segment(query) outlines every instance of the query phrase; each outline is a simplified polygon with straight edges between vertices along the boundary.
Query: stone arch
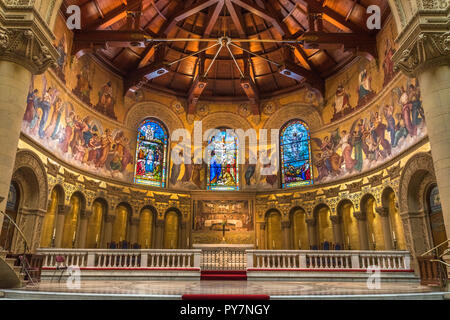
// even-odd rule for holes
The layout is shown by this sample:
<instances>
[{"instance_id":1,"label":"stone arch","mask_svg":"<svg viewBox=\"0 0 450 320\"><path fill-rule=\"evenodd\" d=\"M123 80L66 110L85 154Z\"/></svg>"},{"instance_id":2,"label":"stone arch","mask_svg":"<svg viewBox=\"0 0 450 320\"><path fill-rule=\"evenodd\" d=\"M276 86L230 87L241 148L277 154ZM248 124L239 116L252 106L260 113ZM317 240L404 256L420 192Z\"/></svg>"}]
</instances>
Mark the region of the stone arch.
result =
<instances>
[{"instance_id":1,"label":"stone arch","mask_svg":"<svg viewBox=\"0 0 450 320\"><path fill-rule=\"evenodd\" d=\"M183 229L183 220L182 212L178 208L174 207L170 207L165 211L164 216L164 226L163 243L163 247L167 249L168 248L176 248L181 248L183 241L182 239L183 237L182 233ZM172 226L168 223L177 223L177 227L171 229ZM174 213L175 215L171 214Z\"/></svg>"},{"instance_id":2,"label":"stone arch","mask_svg":"<svg viewBox=\"0 0 450 320\"><path fill-rule=\"evenodd\" d=\"M271 250L276 249L282 249L283 245L282 228L282 222L283 216L279 209L274 208L270 208L272 209L267 210L265 214L265 223L266 235L265 237L266 241L265 245L267 249Z\"/></svg>"},{"instance_id":3,"label":"stone arch","mask_svg":"<svg viewBox=\"0 0 450 320\"><path fill-rule=\"evenodd\" d=\"M133 208L127 201L123 201L118 203L114 210L114 218L112 230L112 237L111 241L117 243L123 242L124 241L128 241L130 236L130 232L131 220L133 216ZM125 212L121 211L119 213L120 208L125 208ZM124 213L126 213L126 217L123 216Z\"/></svg>"},{"instance_id":4,"label":"stone arch","mask_svg":"<svg viewBox=\"0 0 450 320\"><path fill-rule=\"evenodd\" d=\"M307 124L311 131L317 130L321 128L323 124L323 120L317 108L312 105L304 104L294 103L283 107L277 110L265 123L263 127L265 129L281 129L283 125L293 119L300 119Z\"/></svg>"},{"instance_id":5,"label":"stone arch","mask_svg":"<svg viewBox=\"0 0 450 320\"><path fill-rule=\"evenodd\" d=\"M22 200L21 206L24 207L36 210L41 210L45 211L47 209L48 199L48 182L45 167L37 154L30 150L19 150L17 153L12 178L12 180L17 182L21 190Z\"/></svg>"},{"instance_id":6,"label":"stone arch","mask_svg":"<svg viewBox=\"0 0 450 320\"><path fill-rule=\"evenodd\" d=\"M48 202L48 182L45 167L38 155L31 150L23 149L17 152L13 171L12 180L18 186L20 195L19 202L18 213L16 221L19 226L24 233L28 243L32 251L39 247L42 229L43 218L47 210ZM16 233L13 239L12 251L23 251L23 242Z\"/></svg>"},{"instance_id":7,"label":"stone arch","mask_svg":"<svg viewBox=\"0 0 450 320\"><path fill-rule=\"evenodd\" d=\"M291 241L290 247L294 249L303 250L308 250L309 248L308 227L306 221L308 217L307 211L301 206L294 206L289 212L288 216L290 223L290 243Z\"/></svg>"},{"instance_id":8,"label":"stone arch","mask_svg":"<svg viewBox=\"0 0 450 320\"><path fill-rule=\"evenodd\" d=\"M178 129L184 128L183 123L176 113L172 111L169 107L165 105L155 101L144 101L146 102L141 102L134 105L129 109L125 117L125 125L128 129L136 131L136 137L139 124L143 121L148 118L153 118L157 119L167 126L169 133L169 138L173 132Z\"/></svg>"},{"instance_id":9,"label":"stone arch","mask_svg":"<svg viewBox=\"0 0 450 320\"><path fill-rule=\"evenodd\" d=\"M139 225L137 238L137 242L141 248L155 248L156 244L156 222L158 218L158 214L157 210L154 206L150 205L146 205L139 209ZM146 217L143 213L147 210L151 211L150 217ZM151 219L151 222L148 226L144 224L149 221L146 219Z\"/></svg>"},{"instance_id":10,"label":"stone arch","mask_svg":"<svg viewBox=\"0 0 450 320\"><path fill-rule=\"evenodd\" d=\"M358 226L358 222L355 216L355 205L353 201L347 198L345 198L340 200L336 207L336 214L338 217L342 226L341 230L342 232L342 242L343 248L346 248L348 250L360 250L360 239Z\"/></svg>"},{"instance_id":11,"label":"stone arch","mask_svg":"<svg viewBox=\"0 0 450 320\"><path fill-rule=\"evenodd\" d=\"M400 214L402 218L407 247L416 255L423 253L432 247L432 242L426 206L426 197L427 191L431 186L436 184L436 180L432 156L428 153L418 153L409 159L403 168L400 179L398 199L400 210Z\"/></svg>"},{"instance_id":12,"label":"stone arch","mask_svg":"<svg viewBox=\"0 0 450 320\"><path fill-rule=\"evenodd\" d=\"M315 239L318 240L314 242L319 246L320 249L326 249L327 245L329 246L329 249L331 249L331 245L329 245L333 242L334 236L332 222L331 218L332 216L332 212L330 206L325 203L319 203L314 207L313 211L313 215L315 222ZM323 209L327 209L327 213L325 217Z\"/></svg>"}]
</instances>

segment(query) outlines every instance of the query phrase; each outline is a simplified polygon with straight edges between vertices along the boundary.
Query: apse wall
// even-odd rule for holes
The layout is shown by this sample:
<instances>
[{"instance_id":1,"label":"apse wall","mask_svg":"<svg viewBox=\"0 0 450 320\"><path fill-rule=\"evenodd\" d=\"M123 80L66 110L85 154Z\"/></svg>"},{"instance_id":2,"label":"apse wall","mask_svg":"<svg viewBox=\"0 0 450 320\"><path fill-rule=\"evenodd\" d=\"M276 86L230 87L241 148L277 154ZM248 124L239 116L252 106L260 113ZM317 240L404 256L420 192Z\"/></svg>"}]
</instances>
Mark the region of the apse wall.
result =
<instances>
[{"instance_id":1,"label":"apse wall","mask_svg":"<svg viewBox=\"0 0 450 320\"><path fill-rule=\"evenodd\" d=\"M204 131L218 124L237 129L279 129L289 120L300 119L307 123L311 130L311 143L314 184L323 186L345 181L355 180L388 167L427 143L427 132L420 100L420 87L416 79L410 79L394 72L392 56L396 48L392 40L396 38L395 22L390 18L378 36L378 59L370 61L358 57L338 73L326 80L326 94L323 99L307 86L298 91L261 102L261 118L252 116L246 101L239 103L200 101L194 118L187 118L184 100L164 93L147 90L141 90L124 96L122 78L90 55L78 58L69 54L72 50L72 33L66 28L63 18L58 17L55 27L55 44L61 56L56 67L42 75L32 78L22 129L22 146L34 147L53 162L92 179L133 186L136 147L137 127L140 121L150 116L158 118L167 125L170 134L181 126L193 132L193 121L203 121ZM245 176L249 169L247 165L240 165L241 190L247 191L276 190L280 188L280 173L275 171L272 176L260 176L257 169L247 184ZM187 167L182 166L175 177L171 177L173 165L170 161L167 173L176 183L168 183L169 189L181 191L205 190L205 167L200 167L200 181L182 180ZM169 150L176 146L176 142L170 142Z\"/></svg>"}]
</instances>

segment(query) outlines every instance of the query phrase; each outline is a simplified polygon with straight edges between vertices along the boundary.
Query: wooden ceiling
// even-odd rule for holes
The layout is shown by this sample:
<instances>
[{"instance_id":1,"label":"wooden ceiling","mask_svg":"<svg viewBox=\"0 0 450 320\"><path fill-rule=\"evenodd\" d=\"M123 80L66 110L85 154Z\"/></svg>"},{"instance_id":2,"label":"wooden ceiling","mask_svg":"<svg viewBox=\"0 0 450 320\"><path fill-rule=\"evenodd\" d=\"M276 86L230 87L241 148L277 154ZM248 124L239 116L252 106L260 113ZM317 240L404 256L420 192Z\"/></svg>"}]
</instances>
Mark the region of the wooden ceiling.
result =
<instances>
[{"instance_id":1,"label":"wooden ceiling","mask_svg":"<svg viewBox=\"0 0 450 320\"><path fill-rule=\"evenodd\" d=\"M364 55L369 58L376 57L376 33L366 28L366 7L375 4L381 8L384 19L389 12L387 0L159 0L64 0L62 9L75 4L82 8L82 30L75 33L73 51L78 55L91 52L125 78L126 90L146 86L187 98L193 110L199 98L228 100L248 98L257 107L259 99L294 90L307 83L320 91L324 91L324 79L341 68L357 55ZM221 50L215 63L210 67L218 47L207 50L203 53L189 57L177 63L167 64L215 44L204 42L158 42L149 40L155 38L208 38L217 39L223 36L244 39L304 39L304 41L286 46L282 43L241 43L242 47L259 56L251 55L235 47L230 48L236 58L238 69L228 49ZM206 78L202 77L203 71L210 68Z\"/></svg>"}]
</instances>

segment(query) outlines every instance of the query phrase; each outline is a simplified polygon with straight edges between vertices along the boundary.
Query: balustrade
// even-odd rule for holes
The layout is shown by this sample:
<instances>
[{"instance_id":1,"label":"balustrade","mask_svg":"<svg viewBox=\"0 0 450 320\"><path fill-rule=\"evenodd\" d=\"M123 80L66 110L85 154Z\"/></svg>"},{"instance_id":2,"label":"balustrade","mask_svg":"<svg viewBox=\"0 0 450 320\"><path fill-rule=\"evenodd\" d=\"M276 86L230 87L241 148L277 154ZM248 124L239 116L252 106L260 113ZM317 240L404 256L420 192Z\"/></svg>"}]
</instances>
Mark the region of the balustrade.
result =
<instances>
[{"instance_id":1,"label":"balustrade","mask_svg":"<svg viewBox=\"0 0 450 320\"><path fill-rule=\"evenodd\" d=\"M43 267L48 268L57 267L56 257L60 256L64 258L64 264L68 266L76 266L82 268L107 269L110 268L173 268L181 269L196 268L200 268L200 260L201 250L166 250L162 249L146 250L122 250L74 249L39 249L38 253L44 255L44 260Z\"/></svg>"}]
</instances>

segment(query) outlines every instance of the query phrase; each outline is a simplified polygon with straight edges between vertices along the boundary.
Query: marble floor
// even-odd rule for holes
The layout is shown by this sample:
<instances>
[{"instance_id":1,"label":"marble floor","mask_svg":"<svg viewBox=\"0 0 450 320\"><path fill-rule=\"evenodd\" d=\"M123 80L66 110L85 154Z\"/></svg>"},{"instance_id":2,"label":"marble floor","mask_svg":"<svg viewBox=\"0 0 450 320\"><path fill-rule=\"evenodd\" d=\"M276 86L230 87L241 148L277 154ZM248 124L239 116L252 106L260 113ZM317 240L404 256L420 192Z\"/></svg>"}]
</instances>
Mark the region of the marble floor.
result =
<instances>
[{"instance_id":1,"label":"marble floor","mask_svg":"<svg viewBox=\"0 0 450 320\"><path fill-rule=\"evenodd\" d=\"M48 293L52 292L57 293L84 294L149 296L175 298L185 294L199 294L214 295L218 294L231 295L267 295L280 298L284 297L333 296L381 295L404 294L425 294L439 291L431 287L423 286L417 283L381 283L379 289L368 289L366 282L315 282L241 281L82 281L79 289L68 287L65 282L60 283L54 282L43 282L36 286L29 286L21 290L24 294L33 292Z\"/></svg>"}]
</instances>

